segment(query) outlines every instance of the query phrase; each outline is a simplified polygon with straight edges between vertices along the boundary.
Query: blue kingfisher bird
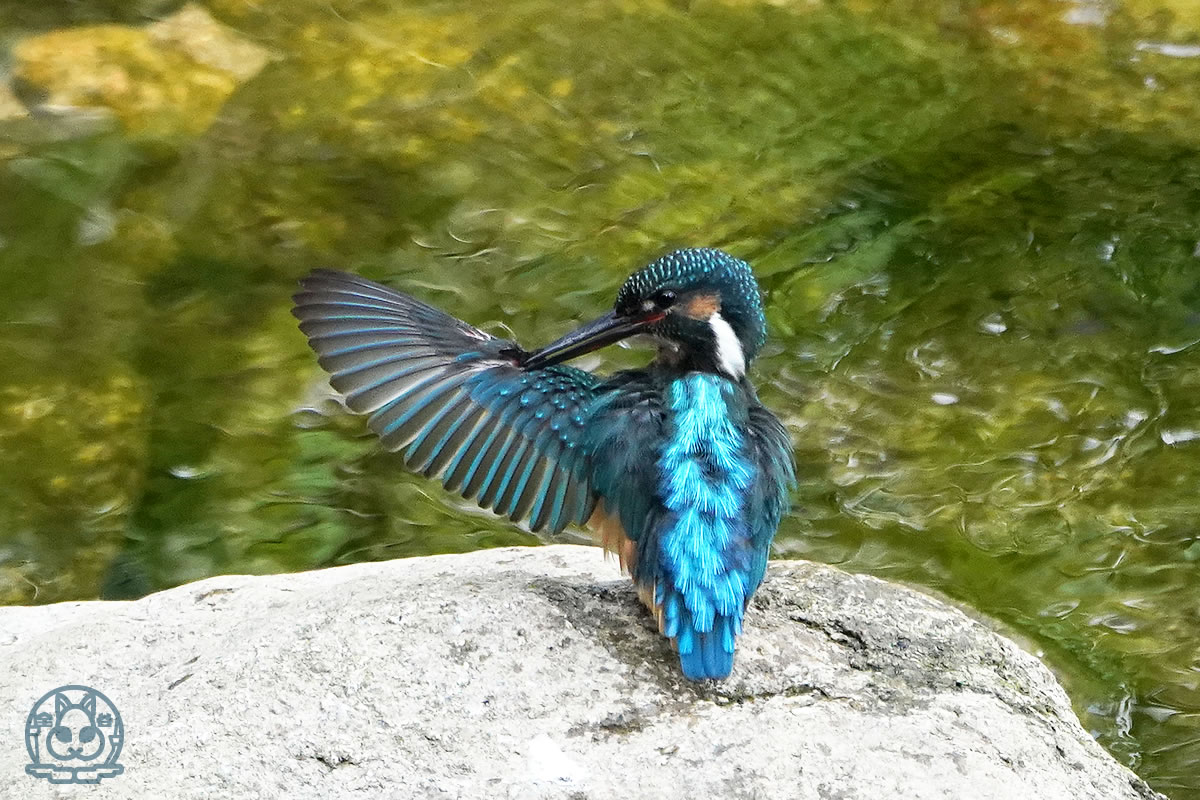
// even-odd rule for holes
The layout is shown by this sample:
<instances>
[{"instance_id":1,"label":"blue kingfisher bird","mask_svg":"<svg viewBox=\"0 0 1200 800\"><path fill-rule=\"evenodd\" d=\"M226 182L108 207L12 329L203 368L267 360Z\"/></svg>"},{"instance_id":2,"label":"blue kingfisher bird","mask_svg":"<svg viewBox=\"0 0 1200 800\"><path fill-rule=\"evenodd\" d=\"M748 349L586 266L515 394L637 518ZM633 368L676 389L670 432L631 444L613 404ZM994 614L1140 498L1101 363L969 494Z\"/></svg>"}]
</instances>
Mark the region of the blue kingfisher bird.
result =
<instances>
[{"instance_id":1,"label":"blue kingfisher bird","mask_svg":"<svg viewBox=\"0 0 1200 800\"><path fill-rule=\"evenodd\" d=\"M490 335L408 295L354 275L321 269L302 279L293 313L350 411L369 415L367 423L387 449L400 452L409 467L514 521L528 520L531 530L558 532L570 524L588 524L631 577L641 598L677 650L684 675L691 680L725 679L730 673L747 603L764 578L770 546L794 483L792 448L785 427L759 401L745 371L766 340L766 325L759 289L748 264L717 249L688 249L672 252L634 273L622 284L611 312L534 352ZM561 363L639 333L658 342L657 357L646 367L601 377Z\"/></svg>"}]
</instances>

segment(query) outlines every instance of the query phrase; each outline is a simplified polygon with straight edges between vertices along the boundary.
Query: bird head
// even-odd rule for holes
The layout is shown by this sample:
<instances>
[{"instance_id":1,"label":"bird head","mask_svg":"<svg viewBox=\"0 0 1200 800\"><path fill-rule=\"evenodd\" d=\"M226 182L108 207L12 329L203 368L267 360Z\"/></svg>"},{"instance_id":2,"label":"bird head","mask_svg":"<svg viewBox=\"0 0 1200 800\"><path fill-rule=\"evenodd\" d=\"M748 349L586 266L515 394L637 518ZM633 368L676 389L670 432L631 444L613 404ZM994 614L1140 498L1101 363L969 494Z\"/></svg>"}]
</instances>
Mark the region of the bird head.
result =
<instances>
[{"instance_id":1,"label":"bird head","mask_svg":"<svg viewBox=\"0 0 1200 800\"><path fill-rule=\"evenodd\" d=\"M747 364L759 352L767 336L760 290L748 264L716 249L684 249L666 255L631 275L620 289L612 311L528 356L524 365L535 369L564 361L634 335L650 335L660 342L661 359L692 369L719 372L736 380L743 377Z\"/></svg>"}]
</instances>

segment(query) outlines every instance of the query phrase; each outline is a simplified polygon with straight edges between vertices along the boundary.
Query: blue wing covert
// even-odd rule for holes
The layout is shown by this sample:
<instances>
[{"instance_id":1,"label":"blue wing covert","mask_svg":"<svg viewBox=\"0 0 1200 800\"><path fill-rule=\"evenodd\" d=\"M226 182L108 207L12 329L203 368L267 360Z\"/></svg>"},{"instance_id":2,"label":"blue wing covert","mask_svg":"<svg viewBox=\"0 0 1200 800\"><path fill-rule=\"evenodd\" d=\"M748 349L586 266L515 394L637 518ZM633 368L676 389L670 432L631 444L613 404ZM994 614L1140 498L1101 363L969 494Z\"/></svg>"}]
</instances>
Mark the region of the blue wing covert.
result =
<instances>
[{"instance_id":1,"label":"blue wing covert","mask_svg":"<svg viewBox=\"0 0 1200 800\"><path fill-rule=\"evenodd\" d=\"M595 506L589 459L583 448L585 412L597 393L597 378L568 365L526 370L519 365L517 344L492 336L407 295L363 278L331 270L317 270L302 281L293 312L324 368L352 411L369 415L368 424L388 450L399 451L410 468L440 480L450 489L517 522L528 517L531 529L559 532L568 524L585 522Z\"/></svg>"}]
</instances>

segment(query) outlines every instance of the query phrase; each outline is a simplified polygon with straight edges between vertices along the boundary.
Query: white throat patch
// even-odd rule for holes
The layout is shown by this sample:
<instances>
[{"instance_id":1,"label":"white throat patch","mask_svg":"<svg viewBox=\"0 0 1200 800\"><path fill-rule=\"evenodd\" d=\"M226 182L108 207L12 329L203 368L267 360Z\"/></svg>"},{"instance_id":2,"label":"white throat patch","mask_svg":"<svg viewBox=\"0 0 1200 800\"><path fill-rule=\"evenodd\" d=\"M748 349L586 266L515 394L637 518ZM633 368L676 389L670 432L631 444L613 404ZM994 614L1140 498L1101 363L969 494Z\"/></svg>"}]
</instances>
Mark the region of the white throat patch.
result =
<instances>
[{"instance_id":1,"label":"white throat patch","mask_svg":"<svg viewBox=\"0 0 1200 800\"><path fill-rule=\"evenodd\" d=\"M745 358L739 339L727 321L716 311L710 316L708 321L715 337L717 361L722 371L736 380L740 379L744 376L746 367Z\"/></svg>"}]
</instances>

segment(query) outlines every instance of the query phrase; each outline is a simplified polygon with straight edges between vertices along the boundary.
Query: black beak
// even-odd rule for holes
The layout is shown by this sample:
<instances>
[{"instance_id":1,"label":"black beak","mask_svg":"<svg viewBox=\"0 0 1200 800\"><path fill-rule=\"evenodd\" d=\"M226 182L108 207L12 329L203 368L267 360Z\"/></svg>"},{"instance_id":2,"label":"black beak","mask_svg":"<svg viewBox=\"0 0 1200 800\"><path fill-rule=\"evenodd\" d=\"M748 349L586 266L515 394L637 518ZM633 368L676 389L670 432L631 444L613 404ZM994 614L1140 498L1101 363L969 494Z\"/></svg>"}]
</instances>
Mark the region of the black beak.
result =
<instances>
[{"instance_id":1,"label":"black beak","mask_svg":"<svg viewBox=\"0 0 1200 800\"><path fill-rule=\"evenodd\" d=\"M566 361L641 332L650 325L666 316L661 310L633 317L624 316L611 312L590 323L584 325L547 346L531 353L521 365L528 368L542 368Z\"/></svg>"}]
</instances>

